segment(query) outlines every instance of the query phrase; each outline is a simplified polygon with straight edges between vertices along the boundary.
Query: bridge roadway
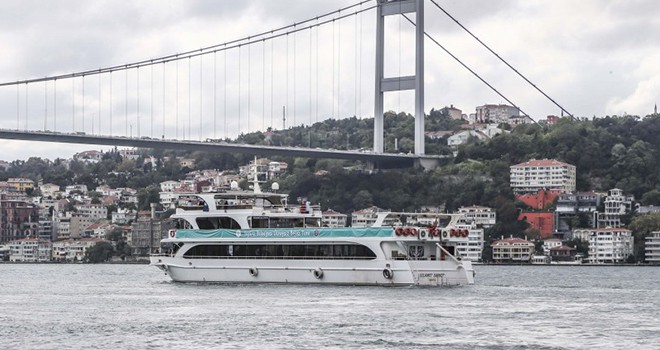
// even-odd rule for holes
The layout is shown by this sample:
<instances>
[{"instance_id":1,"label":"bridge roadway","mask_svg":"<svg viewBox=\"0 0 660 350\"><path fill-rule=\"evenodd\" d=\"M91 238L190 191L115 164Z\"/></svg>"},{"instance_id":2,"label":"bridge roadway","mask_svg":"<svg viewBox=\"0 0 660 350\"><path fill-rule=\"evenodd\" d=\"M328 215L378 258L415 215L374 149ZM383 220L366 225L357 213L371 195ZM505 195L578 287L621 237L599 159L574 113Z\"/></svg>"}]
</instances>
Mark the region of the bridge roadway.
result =
<instances>
[{"instance_id":1,"label":"bridge roadway","mask_svg":"<svg viewBox=\"0 0 660 350\"><path fill-rule=\"evenodd\" d=\"M238 144L218 142L185 141L144 137L134 138L119 136L88 135L83 133L68 133L33 131L25 131L0 129L0 139L7 139L31 141L63 143L101 145L196 151L202 151L212 153L218 153L245 154L259 156L285 156L311 158L352 160L370 162L375 168L401 168L417 166L421 166L427 169L437 166L441 159L449 158L445 156L430 156L424 155L379 153L352 151L317 149L298 147L283 147L259 145Z\"/></svg>"}]
</instances>

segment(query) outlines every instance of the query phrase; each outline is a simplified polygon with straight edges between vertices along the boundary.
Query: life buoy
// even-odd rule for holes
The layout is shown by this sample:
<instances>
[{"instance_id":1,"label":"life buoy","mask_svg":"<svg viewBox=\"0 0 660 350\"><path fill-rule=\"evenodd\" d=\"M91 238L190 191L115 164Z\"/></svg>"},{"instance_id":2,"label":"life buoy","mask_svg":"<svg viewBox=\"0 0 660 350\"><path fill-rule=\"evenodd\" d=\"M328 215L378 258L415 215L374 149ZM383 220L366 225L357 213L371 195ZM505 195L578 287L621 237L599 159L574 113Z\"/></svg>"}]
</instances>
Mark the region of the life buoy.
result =
<instances>
[{"instance_id":1,"label":"life buoy","mask_svg":"<svg viewBox=\"0 0 660 350\"><path fill-rule=\"evenodd\" d=\"M430 230L429 235L432 237L438 237L440 233L439 234L439 230L435 227L432 227Z\"/></svg>"},{"instance_id":2,"label":"life buoy","mask_svg":"<svg viewBox=\"0 0 660 350\"><path fill-rule=\"evenodd\" d=\"M404 232L403 233L403 228L399 227L397 228L396 228L395 232L397 236L401 236Z\"/></svg>"},{"instance_id":3,"label":"life buoy","mask_svg":"<svg viewBox=\"0 0 660 350\"><path fill-rule=\"evenodd\" d=\"M316 279L322 279L324 274L323 270L321 268L317 268L313 270L313 274Z\"/></svg>"},{"instance_id":4,"label":"life buoy","mask_svg":"<svg viewBox=\"0 0 660 350\"><path fill-rule=\"evenodd\" d=\"M463 229L463 237L468 237L469 235L469 230L465 229L464 231Z\"/></svg>"},{"instance_id":5,"label":"life buoy","mask_svg":"<svg viewBox=\"0 0 660 350\"><path fill-rule=\"evenodd\" d=\"M412 231L411 228L405 228L404 231L404 236L408 236L412 235Z\"/></svg>"},{"instance_id":6,"label":"life buoy","mask_svg":"<svg viewBox=\"0 0 660 350\"><path fill-rule=\"evenodd\" d=\"M169 236L172 238L174 238L176 234L176 231L174 230L169 230Z\"/></svg>"},{"instance_id":7,"label":"life buoy","mask_svg":"<svg viewBox=\"0 0 660 350\"><path fill-rule=\"evenodd\" d=\"M451 237L455 237L456 235L456 231L455 229L451 229L450 232Z\"/></svg>"},{"instance_id":8,"label":"life buoy","mask_svg":"<svg viewBox=\"0 0 660 350\"><path fill-rule=\"evenodd\" d=\"M249 274L254 277L256 277L258 274L259 273L258 268L254 267L250 268L249 269Z\"/></svg>"},{"instance_id":9,"label":"life buoy","mask_svg":"<svg viewBox=\"0 0 660 350\"><path fill-rule=\"evenodd\" d=\"M393 272L391 268L387 267L382 272L384 278L390 280L393 278Z\"/></svg>"}]
</instances>

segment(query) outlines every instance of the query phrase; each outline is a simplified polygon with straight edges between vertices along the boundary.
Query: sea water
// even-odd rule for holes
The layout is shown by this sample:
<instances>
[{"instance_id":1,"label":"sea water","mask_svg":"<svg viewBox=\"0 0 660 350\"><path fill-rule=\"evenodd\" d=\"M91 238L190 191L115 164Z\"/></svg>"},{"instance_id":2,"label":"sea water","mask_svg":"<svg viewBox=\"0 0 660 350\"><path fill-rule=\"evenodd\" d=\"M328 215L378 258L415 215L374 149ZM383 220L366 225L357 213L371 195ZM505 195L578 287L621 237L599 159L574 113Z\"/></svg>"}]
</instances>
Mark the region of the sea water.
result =
<instances>
[{"instance_id":1,"label":"sea water","mask_svg":"<svg viewBox=\"0 0 660 350\"><path fill-rule=\"evenodd\" d=\"M112 265L0 264L0 349L660 349L660 267L522 266L476 266L476 285L462 287L362 287L306 285L254 285L184 284L171 282L160 270L144 265Z\"/></svg>"}]
</instances>

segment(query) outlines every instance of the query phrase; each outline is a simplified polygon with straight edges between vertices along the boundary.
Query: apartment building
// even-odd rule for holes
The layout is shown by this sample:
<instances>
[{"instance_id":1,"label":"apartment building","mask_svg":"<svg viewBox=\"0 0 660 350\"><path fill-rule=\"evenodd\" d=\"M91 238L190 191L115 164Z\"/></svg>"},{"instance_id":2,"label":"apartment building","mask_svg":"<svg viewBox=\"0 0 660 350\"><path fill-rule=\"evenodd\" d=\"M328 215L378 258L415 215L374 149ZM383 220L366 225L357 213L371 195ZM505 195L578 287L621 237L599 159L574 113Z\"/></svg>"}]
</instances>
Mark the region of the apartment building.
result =
<instances>
[{"instance_id":1,"label":"apartment building","mask_svg":"<svg viewBox=\"0 0 660 350\"><path fill-rule=\"evenodd\" d=\"M568 193L575 192L576 186L576 167L572 165L555 160L546 159L540 160L533 159L524 163L517 164L510 167L510 186L515 194L534 193L544 189L549 190L557 190L563 193Z\"/></svg>"}]
</instances>

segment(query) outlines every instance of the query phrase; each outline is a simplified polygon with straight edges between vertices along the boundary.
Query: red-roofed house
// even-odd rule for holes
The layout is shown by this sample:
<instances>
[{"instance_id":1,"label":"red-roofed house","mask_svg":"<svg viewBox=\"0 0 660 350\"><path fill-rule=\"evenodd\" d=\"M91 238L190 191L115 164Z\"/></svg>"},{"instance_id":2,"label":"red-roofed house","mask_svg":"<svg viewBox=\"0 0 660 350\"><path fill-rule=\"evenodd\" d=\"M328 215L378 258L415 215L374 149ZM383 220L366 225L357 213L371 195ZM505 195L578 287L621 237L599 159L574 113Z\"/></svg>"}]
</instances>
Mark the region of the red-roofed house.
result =
<instances>
[{"instance_id":1,"label":"red-roofed house","mask_svg":"<svg viewBox=\"0 0 660 350\"><path fill-rule=\"evenodd\" d=\"M554 232L554 213L550 212L521 212L519 215L518 220L525 220L530 224L528 230L535 230L539 231L541 240L552 236L552 232Z\"/></svg>"},{"instance_id":2,"label":"red-roofed house","mask_svg":"<svg viewBox=\"0 0 660 350\"><path fill-rule=\"evenodd\" d=\"M544 209L550 204L558 197L561 192L557 190L550 190L540 189L537 193L531 194L522 194L516 195L516 199L521 201L530 207L536 209Z\"/></svg>"}]
</instances>

